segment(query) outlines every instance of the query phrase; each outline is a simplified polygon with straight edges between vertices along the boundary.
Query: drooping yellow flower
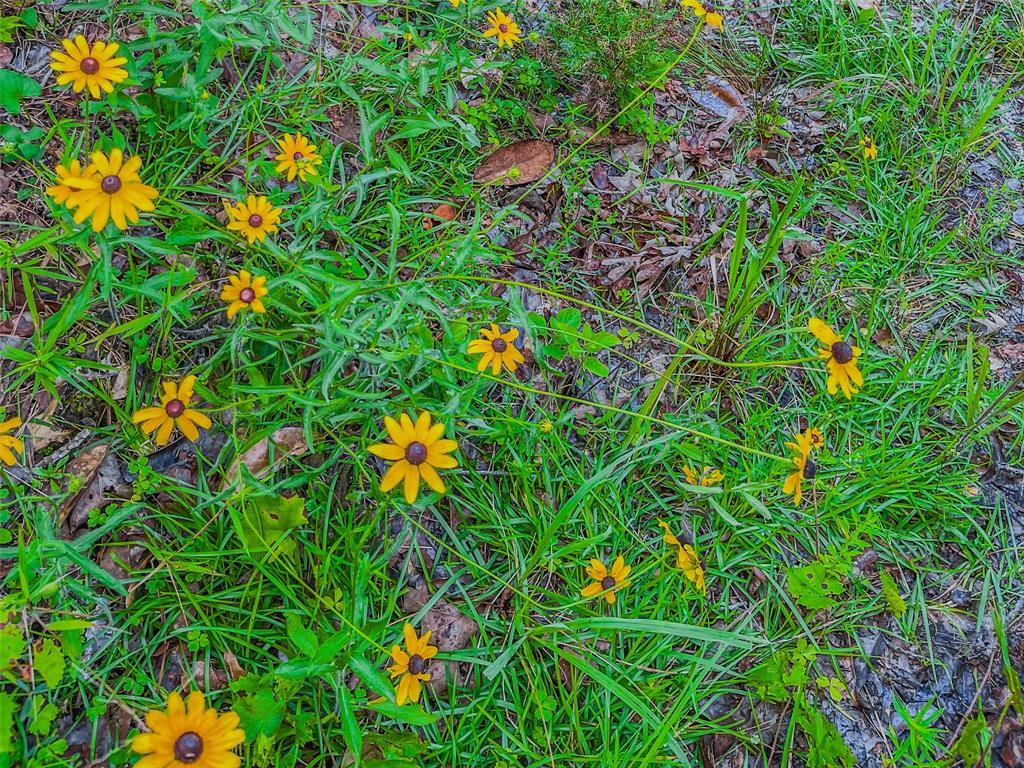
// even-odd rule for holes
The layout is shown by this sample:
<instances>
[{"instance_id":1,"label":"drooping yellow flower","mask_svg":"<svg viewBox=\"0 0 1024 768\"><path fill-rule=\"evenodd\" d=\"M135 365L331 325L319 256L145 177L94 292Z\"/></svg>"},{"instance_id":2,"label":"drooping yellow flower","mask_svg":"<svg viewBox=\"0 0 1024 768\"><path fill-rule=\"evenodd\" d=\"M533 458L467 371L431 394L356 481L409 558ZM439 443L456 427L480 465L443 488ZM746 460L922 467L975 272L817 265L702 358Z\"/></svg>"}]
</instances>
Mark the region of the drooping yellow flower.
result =
<instances>
[{"instance_id":1,"label":"drooping yellow flower","mask_svg":"<svg viewBox=\"0 0 1024 768\"><path fill-rule=\"evenodd\" d=\"M504 46L511 47L522 39L520 29L511 16L507 15L500 8L487 12L486 17L487 21L491 26L483 33L484 37L495 37L500 48Z\"/></svg>"},{"instance_id":2,"label":"drooping yellow flower","mask_svg":"<svg viewBox=\"0 0 1024 768\"><path fill-rule=\"evenodd\" d=\"M22 441L17 438L11 433L22 425L22 421L18 416L10 419L0 422L0 461L9 466L13 466L17 460L14 452L24 455L24 447Z\"/></svg>"},{"instance_id":3,"label":"drooping yellow flower","mask_svg":"<svg viewBox=\"0 0 1024 768\"><path fill-rule=\"evenodd\" d=\"M419 638L411 624L406 623L403 629L405 649L396 644L390 652L394 663L388 670L392 678L401 677L396 687L396 703L401 706L408 702L415 703L419 700L423 682L431 680L431 675L426 670L429 660L437 655L438 649L429 644L432 633L429 629Z\"/></svg>"},{"instance_id":4,"label":"drooping yellow flower","mask_svg":"<svg viewBox=\"0 0 1024 768\"><path fill-rule=\"evenodd\" d=\"M381 490L385 493L404 481L404 498L408 504L414 503L419 494L421 479L433 490L440 494L445 492L445 486L436 470L455 468L459 463L450 454L459 447L455 440L441 438L444 432L444 423L431 424L431 415L423 410L414 424L409 415L402 413L398 421L390 417L385 417L384 425L392 442L372 445L368 450L374 455L393 463L381 479Z\"/></svg>"},{"instance_id":5,"label":"drooping yellow flower","mask_svg":"<svg viewBox=\"0 0 1024 768\"><path fill-rule=\"evenodd\" d=\"M265 313L266 309L260 298L268 294L268 290L265 286L266 276L258 276L254 278L248 270L240 270L238 275L228 275L228 283L223 286L220 299L229 304L226 311L228 319L232 319L240 310L248 308L257 313Z\"/></svg>"},{"instance_id":6,"label":"drooping yellow flower","mask_svg":"<svg viewBox=\"0 0 1024 768\"><path fill-rule=\"evenodd\" d=\"M722 472L712 467L706 465L698 472L696 468L684 464L683 471L688 484L707 487L719 484L724 480L724 476Z\"/></svg>"},{"instance_id":7,"label":"drooping yellow flower","mask_svg":"<svg viewBox=\"0 0 1024 768\"><path fill-rule=\"evenodd\" d=\"M485 328L480 330L480 337L469 342L467 350L469 354L482 354L477 366L478 372L486 369L488 365L492 365L492 375L497 376L500 372L503 366L514 373L518 366L526 360L514 344L520 332L515 327L502 334L499 326L492 323L489 329Z\"/></svg>"},{"instance_id":8,"label":"drooping yellow flower","mask_svg":"<svg viewBox=\"0 0 1024 768\"><path fill-rule=\"evenodd\" d=\"M865 159L872 160L876 159L878 155L878 149L873 139L869 136L865 136L860 142L863 150L863 156Z\"/></svg>"},{"instance_id":9,"label":"drooping yellow flower","mask_svg":"<svg viewBox=\"0 0 1024 768\"><path fill-rule=\"evenodd\" d=\"M682 542L672 533L668 523L658 519L658 526L664 530L663 540L666 544L676 547L677 559L676 567L683 571L685 577L694 584L702 594L706 594L705 573L695 549L692 544Z\"/></svg>"},{"instance_id":10,"label":"drooping yellow flower","mask_svg":"<svg viewBox=\"0 0 1024 768\"><path fill-rule=\"evenodd\" d=\"M829 394L835 395L840 388L847 399L858 392L864 382L863 377L857 366L857 359L862 353L860 348L849 343L843 338L834 333L831 327L818 318L810 318L808 325L810 332L827 347L819 350L819 358L826 361L826 367L829 375L826 383Z\"/></svg>"},{"instance_id":11,"label":"drooping yellow flower","mask_svg":"<svg viewBox=\"0 0 1024 768\"><path fill-rule=\"evenodd\" d=\"M163 393L161 397L161 407L142 408L133 415L133 422L141 425L142 432L147 435L155 431L154 443L159 447L168 443L173 429L177 426L188 440L195 442L199 437L198 428L209 429L213 422L202 412L188 407L196 380L194 374L183 378L179 385L169 381L162 382Z\"/></svg>"},{"instance_id":12,"label":"drooping yellow flower","mask_svg":"<svg viewBox=\"0 0 1024 768\"><path fill-rule=\"evenodd\" d=\"M720 30L722 28L724 19L721 14L713 10L710 6L703 3L698 0L681 0L681 4L683 8L689 8L693 10L695 16L704 20L710 26Z\"/></svg>"},{"instance_id":13,"label":"drooping yellow flower","mask_svg":"<svg viewBox=\"0 0 1024 768\"><path fill-rule=\"evenodd\" d=\"M802 433L795 433L794 441L785 443L795 454L791 459L794 469L787 477L783 485L783 493L792 496L794 505L799 506L803 499L802 483L804 479L813 480L817 473L817 464L811 457L814 434L817 430L809 429Z\"/></svg>"},{"instance_id":14,"label":"drooping yellow flower","mask_svg":"<svg viewBox=\"0 0 1024 768\"><path fill-rule=\"evenodd\" d=\"M632 567L625 565L624 558L620 556L615 559L610 570L598 559L591 559L586 571L593 581L581 590L581 597L592 598L604 592L604 598L608 604L614 604L616 600L616 593L630 585L627 579Z\"/></svg>"},{"instance_id":15,"label":"drooping yellow flower","mask_svg":"<svg viewBox=\"0 0 1024 768\"><path fill-rule=\"evenodd\" d=\"M116 56L120 44L94 41L91 46L83 35L77 35L74 40L65 39L61 42L66 52L51 51L51 68L58 73L57 85L65 85L71 82L74 93L81 93L86 87L93 98L100 98L101 90L111 94L114 85L128 78L128 72L120 66L127 62L126 58Z\"/></svg>"},{"instance_id":16,"label":"drooping yellow flower","mask_svg":"<svg viewBox=\"0 0 1024 768\"><path fill-rule=\"evenodd\" d=\"M232 750L245 741L245 734L239 726L239 717L233 710L221 714L215 708L207 708L202 692L193 691L185 702L176 691L168 696L166 710L152 710L147 713L146 722L150 730L135 736L131 743L132 750L142 756L135 764L134 768L238 768L242 761Z\"/></svg>"},{"instance_id":17,"label":"drooping yellow flower","mask_svg":"<svg viewBox=\"0 0 1024 768\"><path fill-rule=\"evenodd\" d=\"M821 450L824 446L824 437L820 430L816 428L808 428L802 432L799 432L794 435L793 441L784 444L795 453L806 456L810 454L812 450Z\"/></svg>"},{"instance_id":18,"label":"drooping yellow flower","mask_svg":"<svg viewBox=\"0 0 1024 768\"><path fill-rule=\"evenodd\" d=\"M141 159L137 156L126 159L120 149L113 149L108 156L100 150L91 155L92 164L79 176L67 176L62 179L62 184L74 191L62 201L66 207L74 212L73 219L78 225L91 217L92 230L99 233L111 220L120 231L139 221L139 211L151 211L155 208L153 201L159 194L156 189L142 182L140 177Z\"/></svg>"},{"instance_id":19,"label":"drooping yellow flower","mask_svg":"<svg viewBox=\"0 0 1024 768\"><path fill-rule=\"evenodd\" d=\"M305 181L308 176L317 176L316 166L322 164L322 159L315 146L301 134L297 133L293 136L286 133L276 141L282 152L274 158L279 162L275 170L280 173L285 173L288 181L293 181L297 175L300 181Z\"/></svg>"},{"instance_id":20,"label":"drooping yellow flower","mask_svg":"<svg viewBox=\"0 0 1024 768\"><path fill-rule=\"evenodd\" d=\"M62 205L78 190L68 185L68 181L85 177L94 176L98 173L94 165L83 169L78 160L74 159L69 162L68 167L58 163L55 170L57 184L46 188L46 194L53 198L56 203Z\"/></svg>"},{"instance_id":21,"label":"drooping yellow flower","mask_svg":"<svg viewBox=\"0 0 1024 768\"><path fill-rule=\"evenodd\" d=\"M280 220L282 209L274 207L265 196L249 195L244 203L239 203L234 206L225 204L225 208L230 220L227 225L228 230L240 232L248 241L251 246L256 240L263 241L268 235L278 231L277 224Z\"/></svg>"}]
</instances>

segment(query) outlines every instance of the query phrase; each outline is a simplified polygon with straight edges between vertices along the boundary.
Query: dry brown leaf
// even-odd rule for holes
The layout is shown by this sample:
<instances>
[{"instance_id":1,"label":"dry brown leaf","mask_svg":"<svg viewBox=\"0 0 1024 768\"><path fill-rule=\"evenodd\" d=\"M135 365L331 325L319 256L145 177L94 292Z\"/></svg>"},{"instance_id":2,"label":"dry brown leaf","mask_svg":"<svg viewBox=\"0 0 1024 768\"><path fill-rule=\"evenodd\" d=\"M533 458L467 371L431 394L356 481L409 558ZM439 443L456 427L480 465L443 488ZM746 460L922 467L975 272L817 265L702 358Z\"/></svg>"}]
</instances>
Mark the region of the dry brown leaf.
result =
<instances>
[{"instance_id":1,"label":"dry brown leaf","mask_svg":"<svg viewBox=\"0 0 1024 768\"><path fill-rule=\"evenodd\" d=\"M431 213L431 218L425 218L423 222L423 229L430 230L438 223L436 220L447 222L455 219L457 214L456 208L449 204L445 203L437 206Z\"/></svg>"},{"instance_id":2,"label":"dry brown leaf","mask_svg":"<svg viewBox=\"0 0 1024 768\"><path fill-rule=\"evenodd\" d=\"M238 457L236 463L232 464L225 476L222 488L227 487L238 473L240 464L244 464L255 477L259 477L269 471L271 464L271 442L274 446L274 464L290 456L298 456L307 453L309 449L305 441L302 428L298 427L282 427L273 433L271 437L262 439Z\"/></svg>"},{"instance_id":3,"label":"dry brown leaf","mask_svg":"<svg viewBox=\"0 0 1024 768\"><path fill-rule=\"evenodd\" d=\"M614 254L598 259L599 269L605 272L603 283L614 290L629 287L635 283L639 297L644 297L652 293L665 272L689 258L691 251L690 247L666 242L665 238L658 237L652 240L639 251ZM591 246L591 254L595 246L601 243L596 243Z\"/></svg>"},{"instance_id":4,"label":"dry brown leaf","mask_svg":"<svg viewBox=\"0 0 1024 768\"><path fill-rule=\"evenodd\" d=\"M555 149L553 144L539 140L525 140L511 144L496 151L481 163L474 175L475 181L482 183L499 183L506 186L518 185L532 182L542 178L555 161Z\"/></svg>"},{"instance_id":5,"label":"dry brown leaf","mask_svg":"<svg viewBox=\"0 0 1024 768\"><path fill-rule=\"evenodd\" d=\"M88 448L69 462L65 470L68 475L76 477L80 482L80 491L65 501L60 514L61 526L67 525L66 533L72 533L87 524L90 512L128 495L131 487L122 479L119 463L115 455L109 452L109 444L97 444Z\"/></svg>"},{"instance_id":6,"label":"dry brown leaf","mask_svg":"<svg viewBox=\"0 0 1024 768\"><path fill-rule=\"evenodd\" d=\"M236 655L229 651L223 653L224 663L228 674L231 680L238 680L245 676L245 673L238 661Z\"/></svg>"},{"instance_id":7,"label":"dry brown leaf","mask_svg":"<svg viewBox=\"0 0 1024 768\"><path fill-rule=\"evenodd\" d=\"M42 452L44 449L52 444L61 443L71 434L69 430L55 429L47 424L34 421L28 425L28 431L32 439L33 452Z\"/></svg>"},{"instance_id":8,"label":"dry brown leaf","mask_svg":"<svg viewBox=\"0 0 1024 768\"><path fill-rule=\"evenodd\" d=\"M704 109L724 119L728 125L732 125L745 117L749 111L745 100L735 87L725 80L714 76L709 76L707 80L707 89L688 89L688 94L692 100Z\"/></svg>"}]
</instances>

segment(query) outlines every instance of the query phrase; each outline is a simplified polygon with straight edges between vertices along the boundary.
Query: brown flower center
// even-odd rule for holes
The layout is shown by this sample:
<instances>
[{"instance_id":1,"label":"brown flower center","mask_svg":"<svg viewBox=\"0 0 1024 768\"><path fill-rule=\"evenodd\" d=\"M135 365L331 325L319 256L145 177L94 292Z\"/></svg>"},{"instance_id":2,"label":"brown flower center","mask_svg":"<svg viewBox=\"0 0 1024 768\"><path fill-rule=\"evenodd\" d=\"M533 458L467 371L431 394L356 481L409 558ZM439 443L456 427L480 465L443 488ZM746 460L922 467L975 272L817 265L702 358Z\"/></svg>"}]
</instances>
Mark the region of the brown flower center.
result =
<instances>
[{"instance_id":1,"label":"brown flower center","mask_svg":"<svg viewBox=\"0 0 1024 768\"><path fill-rule=\"evenodd\" d=\"M296 151L293 155L293 159L297 161L304 159L304 156L302 152Z\"/></svg>"},{"instance_id":2,"label":"brown flower center","mask_svg":"<svg viewBox=\"0 0 1024 768\"><path fill-rule=\"evenodd\" d=\"M177 418L181 416L185 409L185 405L182 400L175 398L168 402L165 407L166 414L173 418Z\"/></svg>"},{"instance_id":3,"label":"brown flower center","mask_svg":"<svg viewBox=\"0 0 1024 768\"><path fill-rule=\"evenodd\" d=\"M602 589L605 590L610 589L616 585L616 580L612 575L608 575L602 579L601 584Z\"/></svg>"},{"instance_id":4,"label":"brown flower center","mask_svg":"<svg viewBox=\"0 0 1024 768\"><path fill-rule=\"evenodd\" d=\"M845 341L838 341L831 345L831 354L834 360L840 364L848 364L853 358L853 351L851 345Z\"/></svg>"},{"instance_id":5,"label":"brown flower center","mask_svg":"<svg viewBox=\"0 0 1024 768\"><path fill-rule=\"evenodd\" d=\"M263 223L263 217L259 214L253 214L249 215L248 221L248 225L253 228L259 228Z\"/></svg>"},{"instance_id":6,"label":"brown flower center","mask_svg":"<svg viewBox=\"0 0 1024 768\"><path fill-rule=\"evenodd\" d=\"M88 75L94 75L100 70L100 63L96 58L90 57L85 57L80 64L80 68L82 72Z\"/></svg>"},{"instance_id":7,"label":"brown flower center","mask_svg":"<svg viewBox=\"0 0 1024 768\"><path fill-rule=\"evenodd\" d=\"M422 656L418 654L415 654L410 657L408 664L409 672L413 674L421 674L425 668L426 662Z\"/></svg>"},{"instance_id":8,"label":"brown flower center","mask_svg":"<svg viewBox=\"0 0 1024 768\"><path fill-rule=\"evenodd\" d=\"M249 287L245 287L240 290L239 295L239 299L243 302L248 304L252 302L255 298L255 291Z\"/></svg>"},{"instance_id":9,"label":"brown flower center","mask_svg":"<svg viewBox=\"0 0 1024 768\"><path fill-rule=\"evenodd\" d=\"M122 188L122 183L118 175L107 175L101 181L101 187L102 191L110 195L117 193Z\"/></svg>"},{"instance_id":10,"label":"brown flower center","mask_svg":"<svg viewBox=\"0 0 1024 768\"><path fill-rule=\"evenodd\" d=\"M812 479L816 476L817 470L817 466L815 462L808 459L805 464L803 474L804 478L808 479Z\"/></svg>"},{"instance_id":11,"label":"brown flower center","mask_svg":"<svg viewBox=\"0 0 1024 768\"><path fill-rule=\"evenodd\" d=\"M495 338L492 342L492 349L498 353L502 353L506 351L507 347L507 343L504 339L500 338Z\"/></svg>"},{"instance_id":12,"label":"brown flower center","mask_svg":"<svg viewBox=\"0 0 1024 768\"><path fill-rule=\"evenodd\" d=\"M498 25L499 31L502 33L507 33L508 31L508 25L504 23L502 23Z\"/></svg>"},{"instance_id":13,"label":"brown flower center","mask_svg":"<svg viewBox=\"0 0 1024 768\"><path fill-rule=\"evenodd\" d=\"M417 465L424 463L427 457L427 448L422 442L414 441L407 445L405 449L405 458L410 464Z\"/></svg>"},{"instance_id":14,"label":"brown flower center","mask_svg":"<svg viewBox=\"0 0 1024 768\"><path fill-rule=\"evenodd\" d=\"M198 761L203 751L203 740L197 733L190 731L184 733L175 740L174 747L174 754L176 759L183 763L190 764Z\"/></svg>"}]
</instances>

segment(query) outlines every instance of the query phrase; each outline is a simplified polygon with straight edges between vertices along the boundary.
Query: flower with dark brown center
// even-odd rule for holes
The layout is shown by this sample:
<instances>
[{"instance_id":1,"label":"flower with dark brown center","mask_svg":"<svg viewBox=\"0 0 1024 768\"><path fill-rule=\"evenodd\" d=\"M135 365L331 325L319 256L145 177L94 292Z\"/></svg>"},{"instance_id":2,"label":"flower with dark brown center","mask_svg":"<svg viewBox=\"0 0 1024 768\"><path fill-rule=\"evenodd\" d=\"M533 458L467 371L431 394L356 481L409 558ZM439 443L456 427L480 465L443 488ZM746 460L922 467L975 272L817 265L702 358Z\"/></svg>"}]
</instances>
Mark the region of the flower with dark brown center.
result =
<instances>
[{"instance_id":1,"label":"flower with dark brown center","mask_svg":"<svg viewBox=\"0 0 1024 768\"><path fill-rule=\"evenodd\" d=\"M238 297L240 301L250 305L255 298L255 291L250 287L245 287L239 291Z\"/></svg>"},{"instance_id":2,"label":"flower with dark brown center","mask_svg":"<svg viewBox=\"0 0 1024 768\"><path fill-rule=\"evenodd\" d=\"M415 654L410 657L408 664L409 672L417 675L423 673L426 665L426 662L422 656L418 654Z\"/></svg>"},{"instance_id":3,"label":"flower with dark brown center","mask_svg":"<svg viewBox=\"0 0 1024 768\"><path fill-rule=\"evenodd\" d=\"M853 351L851 345L845 341L839 341L832 344L830 350L833 358L837 363L845 365L853 359Z\"/></svg>"},{"instance_id":4,"label":"flower with dark brown center","mask_svg":"<svg viewBox=\"0 0 1024 768\"><path fill-rule=\"evenodd\" d=\"M185 405L183 401L179 399L172 399L166 404L165 409L167 415L173 418L178 418L185 412Z\"/></svg>"},{"instance_id":5,"label":"flower with dark brown center","mask_svg":"<svg viewBox=\"0 0 1024 768\"><path fill-rule=\"evenodd\" d=\"M203 750L203 740L197 733L190 731L184 733L175 740L174 747L174 754L176 759L183 763L189 764L194 763L199 760Z\"/></svg>"},{"instance_id":6,"label":"flower with dark brown center","mask_svg":"<svg viewBox=\"0 0 1024 768\"><path fill-rule=\"evenodd\" d=\"M112 195L118 192L122 186L122 182L118 175L109 175L102 178L101 183L101 188L103 192Z\"/></svg>"},{"instance_id":7,"label":"flower with dark brown center","mask_svg":"<svg viewBox=\"0 0 1024 768\"><path fill-rule=\"evenodd\" d=\"M253 228L259 228L263 223L263 217L259 214L253 214L249 215L248 221L248 225Z\"/></svg>"},{"instance_id":8,"label":"flower with dark brown center","mask_svg":"<svg viewBox=\"0 0 1024 768\"><path fill-rule=\"evenodd\" d=\"M100 70L100 63L96 58L90 57L86 57L81 62L80 67L82 72L88 75L94 75Z\"/></svg>"},{"instance_id":9,"label":"flower with dark brown center","mask_svg":"<svg viewBox=\"0 0 1024 768\"><path fill-rule=\"evenodd\" d=\"M427 447L421 442L415 441L408 444L405 449L405 458L411 465L419 465L425 463L427 456Z\"/></svg>"},{"instance_id":10,"label":"flower with dark brown center","mask_svg":"<svg viewBox=\"0 0 1024 768\"><path fill-rule=\"evenodd\" d=\"M507 342L501 337L497 337L492 341L491 346L494 351L500 353L505 352L508 346Z\"/></svg>"},{"instance_id":11,"label":"flower with dark brown center","mask_svg":"<svg viewBox=\"0 0 1024 768\"><path fill-rule=\"evenodd\" d=\"M803 474L806 479L814 479L816 475L817 471L817 466L815 462L808 459L805 464Z\"/></svg>"},{"instance_id":12,"label":"flower with dark brown center","mask_svg":"<svg viewBox=\"0 0 1024 768\"><path fill-rule=\"evenodd\" d=\"M617 583L615 578L610 575L606 575L600 583L603 590L607 590L613 588Z\"/></svg>"}]
</instances>

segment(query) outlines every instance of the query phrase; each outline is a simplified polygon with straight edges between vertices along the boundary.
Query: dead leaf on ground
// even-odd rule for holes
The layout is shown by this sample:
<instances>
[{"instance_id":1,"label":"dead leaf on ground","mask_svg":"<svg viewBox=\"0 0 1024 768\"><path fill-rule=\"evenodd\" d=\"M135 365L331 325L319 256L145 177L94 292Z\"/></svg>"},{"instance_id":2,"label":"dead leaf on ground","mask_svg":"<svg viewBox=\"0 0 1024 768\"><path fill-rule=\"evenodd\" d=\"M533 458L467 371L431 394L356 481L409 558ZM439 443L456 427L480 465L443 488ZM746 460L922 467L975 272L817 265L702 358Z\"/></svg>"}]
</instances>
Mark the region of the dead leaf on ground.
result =
<instances>
[{"instance_id":1,"label":"dead leaf on ground","mask_svg":"<svg viewBox=\"0 0 1024 768\"><path fill-rule=\"evenodd\" d=\"M236 655L229 651L223 652L223 659L228 675L232 681L238 680L245 676L245 673L238 661Z\"/></svg>"},{"instance_id":2,"label":"dead leaf on ground","mask_svg":"<svg viewBox=\"0 0 1024 768\"><path fill-rule=\"evenodd\" d=\"M554 162L555 156L554 144L539 140L525 140L511 144L496 151L481 163L474 175L475 181L482 183L496 182L506 186L525 184L541 179Z\"/></svg>"},{"instance_id":3,"label":"dead leaf on ground","mask_svg":"<svg viewBox=\"0 0 1024 768\"><path fill-rule=\"evenodd\" d=\"M437 206L431 213L430 217L423 218L423 228L428 231L434 227L438 222L448 222L456 219L457 211L451 204L444 203Z\"/></svg>"},{"instance_id":4,"label":"dead leaf on ground","mask_svg":"<svg viewBox=\"0 0 1024 768\"><path fill-rule=\"evenodd\" d=\"M110 503L122 500L130 495L131 487L123 479L119 462L115 454L111 453L109 444L98 444L90 447L70 461L65 470L68 475L78 478L81 490L65 502L61 510L60 519L62 527L68 535L87 525L90 512L103 507Z\"/></svg>"},{"instance_id":5,"label":"dead leaf on ground","mask_svg":"<svg viewBox=\"0 0 1024 768\"><path fill-rule=\"evenodd\" d=\"M274 432L272 436L262 439L238 457L236 462L230 466L222 484L222 489L228 486L238 473L240 464L244 464L255 477L260 477L269 471L271 464L271 442L274 447L274 464L279 462L290 456L299 456L307 453L309 449L305 441L302 428L298 427L283 427Z\"/></svg>"},{"instance_id":6,"label":"dead leaf on ground","mask_svg":"<svg viewBox=\"0 0 1024 768\"><path fill-rule=\"evenodd\" d=\"M727 81L719 77L708 76L706 89L699 89L691 88L686 91L692 100L705 110L719 117L723 118L724 122L714 131L715 135L720 136L732 126L746 117L749 113L749 109L745 100L736 88Z\"/></svg>"},{"instance_id":7,"label":"dead leaf on ground","mask_svg":"<svg viewBox=\"0 0 1024 768\"><path fill-rule=\"evenodd\" d=\"M590 246L590 260L598 270L604 273L602 283L615 290L636 285L639 298L651 294L666 271L678 265L689 258L691 251L689 246L668 243L663 237L651 239L640 251L632 252L630 248L625 248L608 243L597 242ZM612 247L611 254L602 257L598 255L601 251L607 252Z\"/></svg>"}]
</instances>

